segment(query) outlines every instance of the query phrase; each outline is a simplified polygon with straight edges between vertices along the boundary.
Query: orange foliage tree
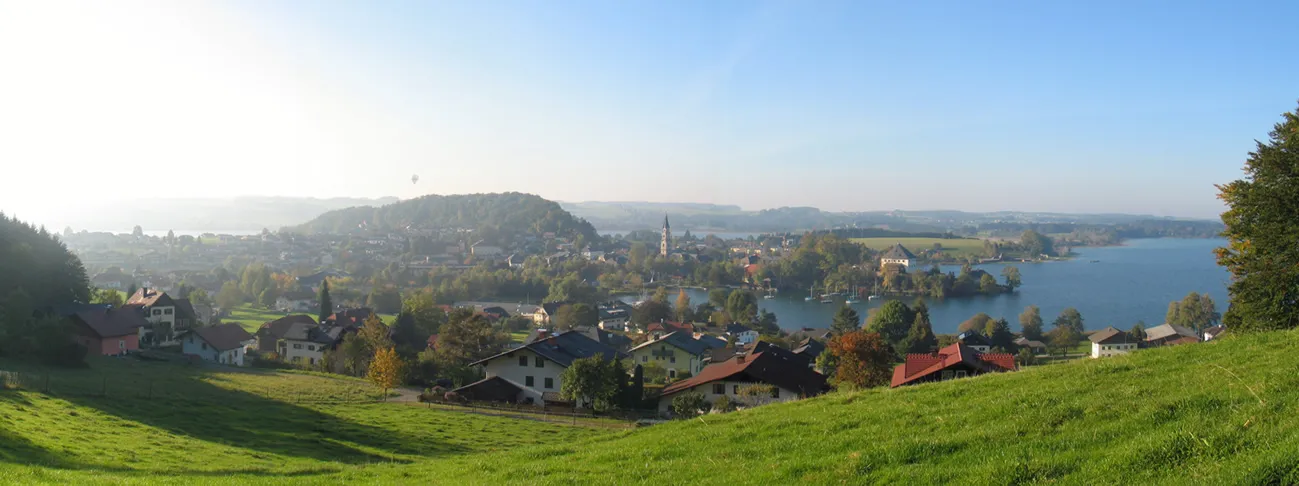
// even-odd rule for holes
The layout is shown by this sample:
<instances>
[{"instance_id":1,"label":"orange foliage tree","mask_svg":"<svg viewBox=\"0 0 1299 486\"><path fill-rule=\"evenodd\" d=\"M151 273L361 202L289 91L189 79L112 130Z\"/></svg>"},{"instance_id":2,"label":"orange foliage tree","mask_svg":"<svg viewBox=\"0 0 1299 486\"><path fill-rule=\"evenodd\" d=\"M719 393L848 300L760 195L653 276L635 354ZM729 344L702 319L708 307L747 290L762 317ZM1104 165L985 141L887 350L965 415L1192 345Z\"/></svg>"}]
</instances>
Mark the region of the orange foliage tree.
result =
<instances>
[{"instance_id":1,"label":"orange foliage tree","mask_svg":"<svg viewBox=\"0 0 1299 486\"><path fill-rule=\"evenodd\" d=\"M392 346L378 350L369 366L368 377L371 382L384 389L385 395L388 390L398 387L401 383L403 374L404 364Z\"/></svg>"},{"instance_id":2,"label":"orange foliage tree","mask_svg":"<svg viewBox=\"0 0 1299 486\"><path fill-rule=\"evenodd\" d=\"M827 345L827 351L837 360L837 367L833 379L836 386L843 387L868 388L889 384L895 354L890 345L877 333L861 331L856 331L841 334L831 339Z\"/></svg>"}]
</instances>

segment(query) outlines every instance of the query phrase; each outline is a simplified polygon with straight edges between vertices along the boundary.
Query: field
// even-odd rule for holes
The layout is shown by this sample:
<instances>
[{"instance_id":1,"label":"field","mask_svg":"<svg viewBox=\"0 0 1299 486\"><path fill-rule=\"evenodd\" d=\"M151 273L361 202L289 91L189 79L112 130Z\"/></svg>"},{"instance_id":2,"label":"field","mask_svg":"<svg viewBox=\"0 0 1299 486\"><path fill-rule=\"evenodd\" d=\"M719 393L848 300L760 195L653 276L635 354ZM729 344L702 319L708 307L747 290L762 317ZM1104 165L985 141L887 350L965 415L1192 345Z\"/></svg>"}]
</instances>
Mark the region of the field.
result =
<instances>
[{"instance_id":1,"label":"field","mask_svg":"<svg viewBox=\"0 0 1299 486\"><path fill-rule=\"evenodd\" d=\"M1009 373L899 389L836 393L813 399L627 431L600 431L384 403L292 404L287 388L258 392L258 379L235 373L194 372L195 401L53 397L30 391L0 393L0 482L240 481L253 482L500 484L826 484L830 483L993 484L1053 483L1062 484L1295 484L1299 479L1299 417L1294 410L1299 398L1299 331L1228 337L1211 343L1141 351L1131 356L1070 362ZM279 380L330 380L312 375L290 375Z\"/></svg>"},{"instance_id":2,"label":"field","mask_svg":"<svg viewBox=\"0 0 1299 486\"><path fill-rule=\"evenodd\" d=\"M250 333L254 333L266 322L271 321L289 315L282 312L254 307L248 304L243 304L231 311L230 315L222 318L222 323L237 323ZM380 319L386 324L391 325L395 322L396 316L389 314L379 314ZM317 317L315 312L307 312L305 314Z\"/></svg>"},{"instance_id":3,"label":"field","mask_svg":"<svg viewBox=\"0 0 1299 486\"><path fill-rule=\"evenodd\" d=\"M942 245L943 252L958 258L962 258L970 255L983 256L984 242L979 239L954 239L932 238L897 238L884 237L880 238L852 238L851 241L875 250L885 250L899 243L914 253L918 253L922 250L931 249L935 243Z\"/></svg>"}]
</instances>

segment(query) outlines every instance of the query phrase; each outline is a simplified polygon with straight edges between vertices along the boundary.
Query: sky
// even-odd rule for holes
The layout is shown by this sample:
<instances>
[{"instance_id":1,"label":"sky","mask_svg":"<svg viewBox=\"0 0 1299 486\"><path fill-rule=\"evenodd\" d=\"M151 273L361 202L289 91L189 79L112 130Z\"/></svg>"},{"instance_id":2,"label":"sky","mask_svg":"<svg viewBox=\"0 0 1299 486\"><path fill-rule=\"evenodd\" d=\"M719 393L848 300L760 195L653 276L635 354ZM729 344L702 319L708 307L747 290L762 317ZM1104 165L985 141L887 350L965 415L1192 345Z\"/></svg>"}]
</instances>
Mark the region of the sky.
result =
<instances>
[{"instance_id":1,"label":"sky","mask_svg":"<svg viewBox=\"0 0 1299 486\"><path fill-rule=\"evenodd\" d=\"M562 201L640 201L733 204L749 209L808 205L834 211L928 209L1117 212L1212 218L1223 210L1213 185L1239 178L1246 155L1299 100L1299 69L1292 36L1299 2L1096 1L1080 2L925 1L919 2L561 1L122 1L0 0L0 160L9 183L0 192L0 210L36 220L59 211L102 211L133 199L254 195L368 197L518 191Z\"/></svg>"}]
</instances>

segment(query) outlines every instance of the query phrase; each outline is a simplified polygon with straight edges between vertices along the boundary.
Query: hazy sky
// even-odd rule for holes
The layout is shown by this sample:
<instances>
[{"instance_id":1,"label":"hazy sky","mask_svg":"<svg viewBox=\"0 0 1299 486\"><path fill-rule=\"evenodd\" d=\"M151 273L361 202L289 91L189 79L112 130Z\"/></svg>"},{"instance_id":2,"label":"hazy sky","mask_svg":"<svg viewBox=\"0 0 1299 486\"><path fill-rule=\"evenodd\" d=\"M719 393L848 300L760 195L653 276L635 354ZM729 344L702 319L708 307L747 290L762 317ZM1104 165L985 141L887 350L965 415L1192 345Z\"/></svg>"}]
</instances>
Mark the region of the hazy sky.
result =
<instances>
[{"instance_id":1,"label":"hazy sky","mask_svg":"<svg viewBox=\"0 0 1299 486\"><path fill-rule=\"evenodd\" d=\"M1299 99L1299 65L1293 37L1299 2L1083 1L972 2L490 1L100 1L0 0L0 157L8 183L0 193L0 209L34 217L55 210L113 211L112 202L143 197L219 197L246 195L409 197L430 193L525 191L560 200L631 200L713 202L756 208L796 205L835 210L916 209L1104 211L1207 217L1221 211L1212 185L1238 177L1246 154Z\"/></svg>"}]
</instances>

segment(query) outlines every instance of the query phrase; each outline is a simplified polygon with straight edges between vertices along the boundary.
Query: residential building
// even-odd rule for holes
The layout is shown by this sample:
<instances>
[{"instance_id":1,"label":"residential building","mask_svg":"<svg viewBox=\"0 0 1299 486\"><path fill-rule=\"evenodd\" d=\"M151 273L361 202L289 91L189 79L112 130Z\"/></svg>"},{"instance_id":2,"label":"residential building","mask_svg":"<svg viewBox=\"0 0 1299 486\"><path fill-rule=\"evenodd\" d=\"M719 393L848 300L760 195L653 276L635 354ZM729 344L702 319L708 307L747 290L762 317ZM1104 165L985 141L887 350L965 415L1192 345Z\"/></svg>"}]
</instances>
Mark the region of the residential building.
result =
<instances>
[{"instance_id":1,"label":"residential building","mask_svg":"<svg viewBox=\"0 0 1299 486\"><path fill-rule=\"evenodd\" d=\"M992 344L987 338L977 331L967 331L957 335L957 340L974 350L981 353L986 353L991 350Z\"/></svg>"},{"instance_id":2,"label":"residential building","mask_svg":"<svg viewBox=\"0 0 1299 486\"><path fill-rule=\"evenodd\" d=\"M1153 347L1159 346L1183 344L1200 341L1199 335L1194 331L1184 327L1165 323L1145 330L1146 337L1145 341L1147 346Z\"/></svg>"},{"instance_id":3,"label":"residential building","mask_svg":"<svg viewBox=\"0 0 1299 486\"><path fill-rule=\"evenodd\" d=\"M315 365L322 362L324 351L332 348L342 341L345 334L356 332L357 327L342 325L311 325L303 323L293 323L279 341L278 351L282 360L286 362L298 364Z\"/></svg>"},{"instance_id":4,"label":"residential building","mask_svg":"<svg viewBox=\"0 0 1299 486\"><path fill-rule=\"evenodd\" d=\"M275 309L285 313L300 312L311 312L319 310L316 301L316 294L305 289L298 291L288 292L276 298Z\"/></svg>"},{"instance_id":5,"label":"residential building","mask_svg":"<svg viewBox=\"0 0 1299 486\"><path fill-rule=\"evenodd\" d=\"M254 344L256 340L239 325L231 323L202 327L184 333L180 337L183 354L197 356L205 361L236 366L244 366L246 349Z\"/></svg>"},{"instance_id":6,"label":"residential building","mask_svg":"<svg viewBox=\"0 0 1299 486\"><path fill-rule=\"evenodd\" d=\"M1222 325L1218 325L1207 328L1203 332L1203 341L1209 341L1215 339L1220 336L1226 331L1226 327Z\"/></svg>"},{"instance_id":7,"label":"residential building","mask_svg":"<svg viewBox=\"0 0 1299 486\"><path fill-rule=\"evenodd\" d=\"M484 245L481 241L471 246L471 254L476 257L485 258L500 256L504 251L500 246Z\"/></svg>"},{"instance_id":8,"label":"residential building","mask_svg":"<svg viewBox=\"0 0 1299 486\"><path fill-rule=\"evenodd\" d=\"M821 341L814 338L809 337L796 342L791 351L795 354L805 357L810 364L814 365L816 359L826 348L825 344Z\"/></svg>"},{"instance_id":9,"label":"residential building","mask_svg":"<svg viewBox=\"0 0 1299 486\"><path fill-rule=\"evenodd\" d=\"M780 402L818 395L827 390L825 376L810 369L804 360L785 353L772 352L768 350L749 354L739 354L726 361L709 365L693 377L665 386L659 400L658 408L660 412L669 412L672 400L681 393L694 392L702 394L709 403L715 403L723 397L738 403L752 402L756 399L762 402ZM754 385L771 385L771 397L752 397L744 389Z\"/></svg>"},{"instance_id":10,"label":"residential building","mask_svg":"<svg viewBox=\"0 0 1299 486\"><path fill-rule=\"evenodd\" d=\"M882 254L880 262L881 267L892 264L908 268L915 262L916 258L914 254L898 243Z\"/></svg>"},{"instance_id":11,"label":"residential building","mask_svg":"<svg viewBox=\"0 0 1299 486\"><path fill-rule=\"evenodd\" d=\"M548 336L515 349L510 350L470 364L482 367L485 374L484 379L453 391L470 400L535 404L566 403L558 394L561 389L563 371L578 359L600 356L606 361L625 358L624 354L581 333L566 332Z\"/></svg>"},{"instance_id":12,"label":"residential building","mask_svg":"<svg viewBox=\"0 0 1299 486\"><path fill-rule=\"evenodd\" d=\"M81 311L69 316L69 320L73 323L74 333L73 339L87 348L89 355L122 355L139 349L139 329L149 326L149 322L138 312L129 308L119 308L117 309L98 309Z\"/></svg>"},{"instance_id":13,"label":"residential building","mask_svg":"<svg viewBox=\"0 0 1299 486\"><path fill-rule=\"evenodd\" d=\"M139 339L143 342L148 342L161 345L170 343L175 332L181 331L176 326L177 311L175 302L169 295L154 288L142 287L126 301L126 306L138 308L150 325L140 329ZM155 330L160 331L158 336L154 336Z\"/></svg>"},{"instance_id":14,"label":"residential building","mask_svg":"<svg viewBox=\"0 0 1299 486\"><path fill-rule=\"evenodd\" d=\"M733 323L725 326L725 334L734 338L736 343L743 345L748 345L757 341L759 337L759 333L757 331L740 324Z\"/></svg>"},{"instance_id":15,"label":"residential building","mask_svg":"<svg viewBox=\"0 0 1299 486\"><path fill-rule=\"evenodd\" d=\"M1018 347L1029 349L1034 355L1045 354L1048 352L1048 347L1044 342L1036 340L1030 340L1023 337L1019 337L1014 342Z\"/></svg>"},{"instance_id":16,"label":"residential building","mask_svg":"<svg viewBox=\"0 0 1299 486\"><path fill-rule=\"evenodd\" d=\"M279 342L287 333L294 324L303 324L309 326L317 326L315 318L307 315L289 315L263 324L256 333L257 350L262 353L279 352Z\"/></svg>"},{"instance_id":17,"label":"residential building","mask_svg":"<svg viewBox=\"0 0 1299 486\"><path fill-rule=\"evenodd\" d=\"M656 339L652 339L629 350L635 365L646 365L652 361L666 369L668 380L675 380L688 374L692 376L698 374L704 367L706 357L710 356L709 352L711 348L699 341L694 339L692 333L684 332L673 332Z\"/></svg>"},{"instance_id":18,"label":"residential building","mask_svg":"<svg viewBox=\"0 0 1299 486\"><path fill-rule=\"evenodd\" d=\"M1005 353L982 353L961 342L940 349L937 353L927 354L907 354L905 363L895 368L890 386L894 388L902 386L928 382L943 381L989 373L1013 371L1017 370L1013 355Z\"/></svg>"},{"instance_id":19,"label":"residential building","mask_svg":"<svg viewBox=\"0 0 1299 486\"><path fill-rule=\"evenodd\" d=\"M1125 332L1113 327L1110 327L1094 333L1088 337L1092 344L1091 358L1097 358L1113 356L1130 353L1138 348L1139 340Z\"/></svg>"},{"instance_id":20,"label":"residential building","mask_svg":"<svg viewBox=\"0 0 1299 486\"><path fill-rule=\"evenodd\" d=\"M646 332L650 335L651 339L659 339L668 334L675 332L681 332L692 335L695 331L694 325L690 323L682 323L670 321L663 321L656 323L650 323L646 328Z\"/></svg>"},{"instance_id":21,"label":"residential building","mask_svg":"<svg viewBox=\"0 0 1299 486\"><path fill-rule=\"evenodd\" d=\"M613 331L625 331L630 321L630 317L632 309L630 305L620 302L614 303L602 303L597 306L598 318L598 326L602 329Z\"/></svg>"}]
</instances>

